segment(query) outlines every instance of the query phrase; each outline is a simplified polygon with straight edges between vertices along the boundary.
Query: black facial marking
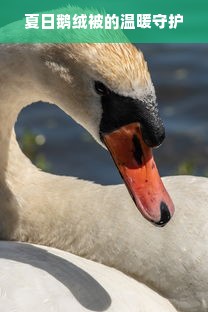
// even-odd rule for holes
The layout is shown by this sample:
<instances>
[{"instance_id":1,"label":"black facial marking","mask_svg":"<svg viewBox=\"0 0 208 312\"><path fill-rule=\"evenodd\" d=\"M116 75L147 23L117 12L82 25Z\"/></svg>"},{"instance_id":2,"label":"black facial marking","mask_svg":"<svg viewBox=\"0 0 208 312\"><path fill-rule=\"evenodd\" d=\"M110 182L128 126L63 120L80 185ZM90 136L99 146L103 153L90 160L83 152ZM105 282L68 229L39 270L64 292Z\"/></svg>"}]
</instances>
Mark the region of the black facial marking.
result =
<instances>
[{"instance_id":1,"label":"black facial marking","mask_svg":"<svg viewBox=\"0 0 208 312\"><path fill-rule=\"evenodd\" d=\"M101 96L101 100L103 112L101 121L100 126L100 134L102 139L102 134L109 133L125 125L135 122L139 122L141 126L142 136L147 145L151 147L157 146L161 144L165 136L164 126L159 116L157 105L156 103L149 101L146 103L132 98L119 95L113 92L108 89L108 94Z\"/></svg>"},{"instance_id":2,"label":"black facial marking","mask_svg":"<svg viewBox=\"0 0 208 312\"><path fill-rule=\"evenodd\" d=\"M160 207L161 214L161 218L159 222L155 222L154 224L162 227L163 226L168 223L171 218L171 216L167 205L163 202L161 202Z\"/></svg>"},{"instance_id":3,"label":"black facial marking","mask_svg":"<svg viewBox=\"0 0 208 312\"><path fill-rule=\"evenodd\" d=\"M142 158L143 154L141 146L139 140L136 135L134 135L132 140L134 145L135 150L134 151L134 156L139 166L143 165L142 164Z\"/></svg>"}]
</instances>

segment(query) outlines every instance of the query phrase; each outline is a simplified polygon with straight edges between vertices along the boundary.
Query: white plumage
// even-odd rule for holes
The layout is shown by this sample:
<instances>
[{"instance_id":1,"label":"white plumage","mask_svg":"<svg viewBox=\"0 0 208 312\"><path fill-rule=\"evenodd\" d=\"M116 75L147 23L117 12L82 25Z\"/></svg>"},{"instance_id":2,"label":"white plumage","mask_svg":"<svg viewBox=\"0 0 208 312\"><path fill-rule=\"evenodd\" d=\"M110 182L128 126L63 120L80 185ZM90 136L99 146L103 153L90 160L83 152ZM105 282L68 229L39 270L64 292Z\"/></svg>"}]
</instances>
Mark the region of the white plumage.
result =
<instances>
[{"instance_id":1,"label":"white plumage","mask_svg":"<svg viewBox=\"0 0 208 312\"><path fill-rule=\"evenodd\" d=\"M112 89L124 95L147 97L149 91L153 96L154 91L143 55L130 45L98 45L2 45L0 51L0 201L0 239L17 240L56 247L105 264L127 273L169 299L180 311L193 312L208 312L208 268L207 264L208 254L208 223L207 219L208 203L208 179L196 177L171 177L163 179L176 207L176 212L172 221L164 229L159 229L148 223L139 215L125 187L121 185L117 186L103 186L69 177L56 176L39 171L22 153L15 139L13 127L20 110L29 103L41 100L56 104L80 123L99 141L99 124L102 114L100 99L94 92L93 81L99 78ZM68 255L70 261L76 260L87 269L86 263L95 268L100 268L127 280L136 287L141 286L112 270L76 257ZM18 281L22 282L20 278L26 264L10 262L11 266L17 266L20 271ZM19 291L9 278L8 286L12 292ZM12 243L5 243L4 248L18 246ZM7 266L8 258L0 267ZM113 282L111 287L117 287L118 282ZM36 267L34 275L40 273ZM127 287L124 291L131 291L131 287ZM11 273L10 278L16 277ZM110 287L105 280L106 287ZM10 297L8 291L6 298ZM124 304L125 300L118 303ZM72 296L68 300L74 300Z\"/></svg>"},{"instance_id":2,"label":"white plumage","mask_svg":"<svg viewBox=\"0 0 208 312\"><path fill-rule=\"evenodd\" d=\"M166 300L144 285L116 270L102 265L53 248L12 242L0 242L0 312L31 312L35 311L42 312L82 312L86 311L137 312L176 312L172 305Z\"/></svg>"}]
</instances>

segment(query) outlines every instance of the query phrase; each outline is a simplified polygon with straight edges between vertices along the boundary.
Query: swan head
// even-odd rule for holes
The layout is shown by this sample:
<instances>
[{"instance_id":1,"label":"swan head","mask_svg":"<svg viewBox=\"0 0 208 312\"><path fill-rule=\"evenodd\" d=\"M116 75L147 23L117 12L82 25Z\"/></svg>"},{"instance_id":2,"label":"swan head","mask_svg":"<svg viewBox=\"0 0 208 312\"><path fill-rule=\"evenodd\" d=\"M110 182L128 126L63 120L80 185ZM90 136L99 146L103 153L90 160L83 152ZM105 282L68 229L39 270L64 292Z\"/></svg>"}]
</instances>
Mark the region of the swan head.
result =
<instances>
[{"instance_id":1,"label":"swan head","mask_svg":"<svg viewBox=\"0 0 208 312\"><path fill-rule=\"evenodd\" d=\"M157 225L163 226L169 221L174 211L174 206L159 176L152 154L152 148L160 145L166 136L163 124L159 115L154 88L143 54L130 44L101 44L73 44L66 46L64 54L62 45L58 66L48 61L49 66L61 76L65 83L61 86L68 90L65 99L60 106L79 123L85 127L100 144L107 147L136 205L145 218Z\"/></svg>"}]
</instances>

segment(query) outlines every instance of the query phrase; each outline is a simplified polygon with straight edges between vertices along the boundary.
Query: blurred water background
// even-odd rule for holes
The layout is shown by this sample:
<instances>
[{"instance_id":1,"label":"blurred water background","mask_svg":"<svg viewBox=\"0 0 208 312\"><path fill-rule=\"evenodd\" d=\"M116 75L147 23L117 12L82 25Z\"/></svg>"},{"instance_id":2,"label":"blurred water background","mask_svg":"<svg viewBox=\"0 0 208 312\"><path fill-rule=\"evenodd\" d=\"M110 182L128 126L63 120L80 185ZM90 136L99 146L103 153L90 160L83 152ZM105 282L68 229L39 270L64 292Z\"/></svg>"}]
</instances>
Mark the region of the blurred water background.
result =
<instances>
[{"instance_id":1,"label":"blurred water background","mask_svg":"<svg viewBox=\"0 0 208 312\"><path fill-rule=\"evenodd\" d=\"M154 152L159 170L162 176L182 174L208 175L208 57L208 44L142 44L137 46L143 51L149 67L156 90L160 110L166 129L166 139L162 146ZM104 184L113 184L120 183L121 179L108 153L94 141L88 133L67 116L56 106L42 103L29 106L23 110L18 119L16 126L17 137L26 154L40 167L55 174L75 176Z\"/></svg>"}]
</instances>

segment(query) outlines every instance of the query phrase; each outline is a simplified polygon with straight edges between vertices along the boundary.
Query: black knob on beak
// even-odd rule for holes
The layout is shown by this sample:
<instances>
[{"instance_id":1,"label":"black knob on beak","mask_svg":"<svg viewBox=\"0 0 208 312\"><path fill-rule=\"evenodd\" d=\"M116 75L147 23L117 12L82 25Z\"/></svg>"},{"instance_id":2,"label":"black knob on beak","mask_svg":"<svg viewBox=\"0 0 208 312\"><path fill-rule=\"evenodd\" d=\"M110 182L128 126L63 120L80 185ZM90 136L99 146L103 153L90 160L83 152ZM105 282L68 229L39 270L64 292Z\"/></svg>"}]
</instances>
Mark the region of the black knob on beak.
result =
<instances>
[{"instance_id":1,"label":"black knob on beak","mask_svg":"<svg viewBox=\"0 0 208 312\"><path fill-rule=\"evenodd\" d=\"M149 123L145 122L141 123L141 126L142 136L146 144L150 147L156 147L158 146L164 141L165 137L165 129L161 120L159 119L158 119L156 124L153 122Z\"/></svg>"}]
</instances>

